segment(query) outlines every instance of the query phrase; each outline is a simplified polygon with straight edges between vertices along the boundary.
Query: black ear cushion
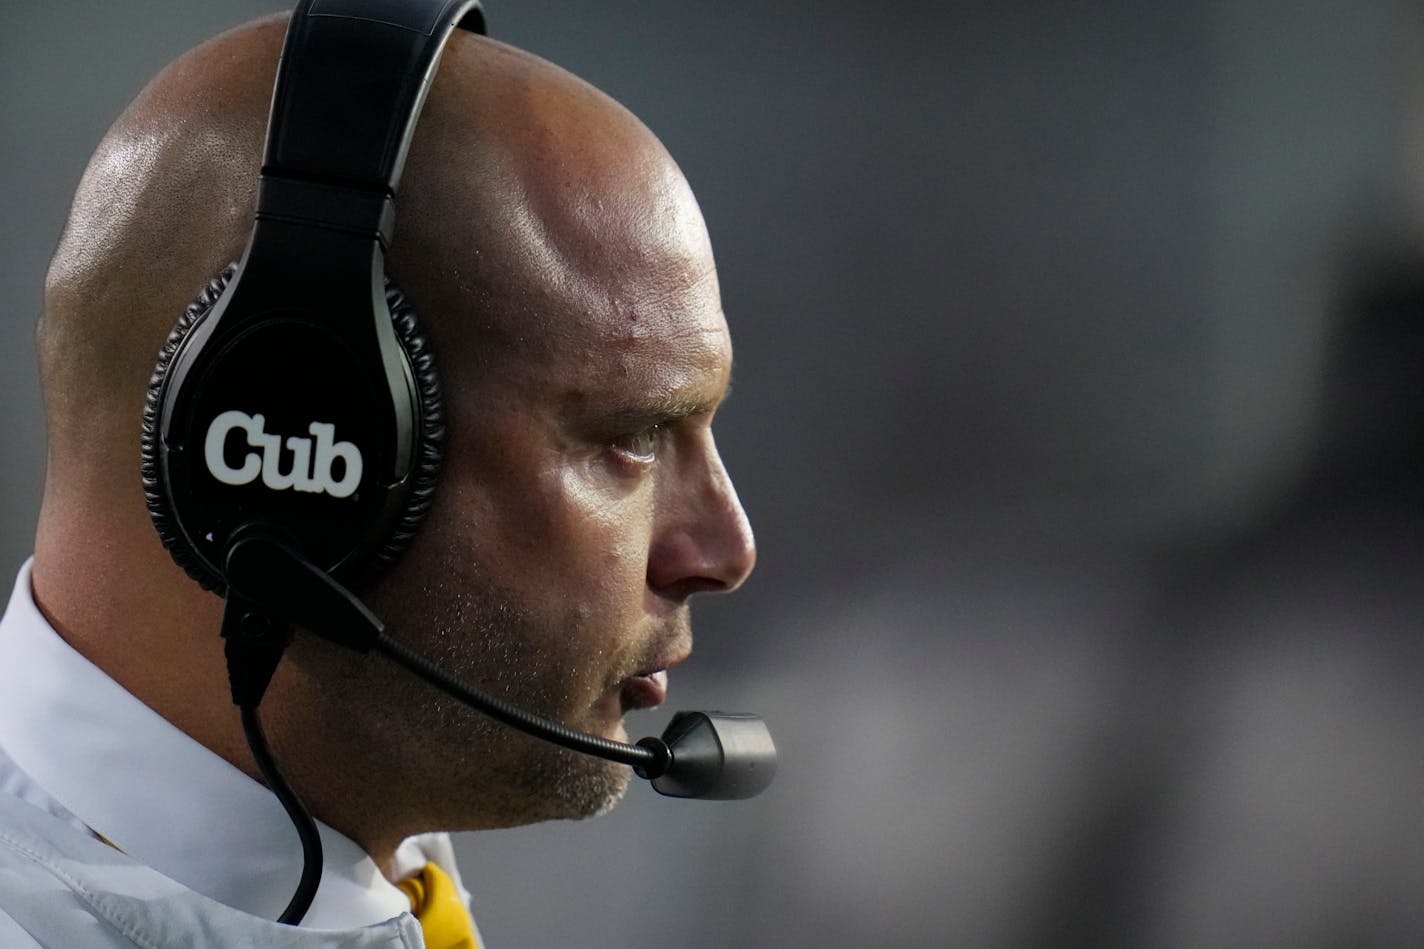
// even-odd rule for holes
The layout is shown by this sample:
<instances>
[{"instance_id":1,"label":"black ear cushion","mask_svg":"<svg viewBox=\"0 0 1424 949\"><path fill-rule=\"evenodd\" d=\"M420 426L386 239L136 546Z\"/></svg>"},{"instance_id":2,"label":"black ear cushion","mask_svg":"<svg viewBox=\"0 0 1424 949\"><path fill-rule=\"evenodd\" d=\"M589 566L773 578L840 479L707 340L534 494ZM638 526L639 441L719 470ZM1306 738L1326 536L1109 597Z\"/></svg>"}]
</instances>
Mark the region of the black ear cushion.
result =
<instances>
[{"instance_id":1,"label":"black ear cushion","mask_svg":"<svg viewBox=\"0 0 1424 949\"><path fill-rule=\"evenodd\" d=\"M160 414L162 386L174 358L186 336L202 320L218 301L235 270L235 263L230 265L208 283L197 298L186 309L168 336L160 351L156 367L149 382L143 414L141 440L141 475L147 507L160 539L178 565L204 588L225 596L226 585L221 575L209 569L184 538L172 513L159 473Z\"/></svg>"},{"instance_id":2,"label":"black ear cushion","mask_svg":"<svg viewBox=\"0 0 1424 949\"><path fill-rule=\"evenodd\" d=\"M402 511L377 553L377 567L384 567L395 561L409 545L429 510L433 500L443 457L446 429L444 402L438 374L428 340L419 326L414 309L399 288L387 278L385 282L385 293L395 332L407 356L415 384L419 407L419 437L409 491Z\"/></svg>"},{"instance_id":3,"label":"black ear cushion","mask_svg":"<svg viewBox=\"0 0 1424 949\"><path fill-rule=\"evenodd\" d=\"M380 569L395 561L407 547L431 507L443 455L445 424L443 396L429 343L417 322L414 310L399 289L387 278L384 289L394 329L408 359L418 399L418 442L408 491L403 508L384 538L380 540L373 563L352 566L350 572L357 583L370 580ZM176 521L159 476L159 422L163 384L170 367L185 338L214 307L235 272L235 265L230 265L204 288L196 300L184 311L162 348L146 394L141 437L141 474L148 511L161 540L179 566L206 589L225 595L226 585L222 576L209 568L186 541Z\"/></svg>"}]
</instances>

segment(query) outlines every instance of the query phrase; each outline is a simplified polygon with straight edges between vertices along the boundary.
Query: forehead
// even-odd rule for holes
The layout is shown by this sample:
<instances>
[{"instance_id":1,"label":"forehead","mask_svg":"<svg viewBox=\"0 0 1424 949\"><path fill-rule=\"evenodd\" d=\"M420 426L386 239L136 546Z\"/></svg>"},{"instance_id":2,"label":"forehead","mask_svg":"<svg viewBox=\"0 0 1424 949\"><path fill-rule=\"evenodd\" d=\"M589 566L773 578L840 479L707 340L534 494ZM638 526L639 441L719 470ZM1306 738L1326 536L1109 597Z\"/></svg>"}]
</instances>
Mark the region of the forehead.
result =
<instances>
[{"instance_id":1,"label":"forehead","mask_svg":"<svg viewBox=\"0 0 1424 949\"><path fill-rule=\"evenodd\" d=\"M415 206L418 231L409 247L411 270L428 277L432 300L442 303L437 330L443 363L456 373L467 369L577 399L614 386L668 389L725 385L731 354L710 245L698 205L680 171L635 119L599 114L533 123L565 147L495 148L488 167L457 181L438 196L422 192L427 203Z\"/></svg>"},{"instance_id":2,"label":"forehead","mask_svg":"<svg viewBox=\"0 0 1424 949\"><path fill-rule=\"evenodd\" d=\"M554 328L542 359L536 360L537 376L550 399L571 408L604 400L687 402L714 407L728 385L731 369L731 342L716 290L715 276L708 274L702 281L667 292L609 295L599 304L582 308Z\"/></svg>"},{"instance_id":3,"label":"forehead","mask_svg":"<svg viewBox=\"0 0 1424 949\"><path fill-rule=\"evenodd\" d=\"M659 404L681 406L680 415L715 408L725 393L731 374L731 341L722 310L716 270L704 240L689 248L684 242L663 242L659 254L641 253L618 257L619 266L571 268L569 259L531 253L516 257L520 264L475 291L448 295L431 334L451 408L474 423L492 408L521 412L537 408L540 414L625 416L631 419L655 413Z\"/></svg>"}]
</instances>

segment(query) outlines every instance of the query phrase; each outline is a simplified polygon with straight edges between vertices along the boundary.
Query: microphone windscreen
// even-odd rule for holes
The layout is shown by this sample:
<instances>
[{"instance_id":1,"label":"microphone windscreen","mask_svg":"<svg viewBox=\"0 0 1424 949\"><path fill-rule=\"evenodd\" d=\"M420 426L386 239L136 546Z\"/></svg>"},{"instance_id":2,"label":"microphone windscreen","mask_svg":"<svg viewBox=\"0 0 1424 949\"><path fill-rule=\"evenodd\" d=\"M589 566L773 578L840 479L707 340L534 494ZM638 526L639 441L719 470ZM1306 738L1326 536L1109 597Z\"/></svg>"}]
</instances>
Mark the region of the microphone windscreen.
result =
<instances>
[{"instance_id":1,"label":"microphone windscreen","mask_svg":"<svg viewBox=\"0 0 1424 949\"><path fill-rule=\"evenodd\" d=\"M673 757L666 771L651 782L655 790L666 796L725 800L750 798L757 795L771 783L776 771L776 750L768 729L760 717L752 714L714 712L680 712L675 715L661 737Z\"/></svg>"}]
</instances>

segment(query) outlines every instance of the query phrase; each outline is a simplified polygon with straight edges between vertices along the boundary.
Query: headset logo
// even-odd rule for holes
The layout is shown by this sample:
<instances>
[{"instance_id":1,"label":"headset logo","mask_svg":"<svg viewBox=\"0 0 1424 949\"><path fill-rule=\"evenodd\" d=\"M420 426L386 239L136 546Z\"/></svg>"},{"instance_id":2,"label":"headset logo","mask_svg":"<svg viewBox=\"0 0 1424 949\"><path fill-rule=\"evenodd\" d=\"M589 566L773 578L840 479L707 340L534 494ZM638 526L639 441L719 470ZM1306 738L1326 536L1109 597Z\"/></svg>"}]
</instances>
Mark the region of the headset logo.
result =
<instances>
[{"instance_id":1,"label":"headset logo","mask_svg":"<svg viewBox=\"0 0 1424 949\"><path fill-rule=\"evenodd\" d=\"M250 415L234 409L217 415L208 429L204 449L208 469L217 480L227 484L239 486L251 483L260 475L264 486L274 490L295 489L300 492L329 494L336 498L345 498L355 491L362 475L362 456L356 445L347 441L334 442L334 424L314 422L307 427L313 438L291 436L286 439L286 446L292 457L291 469L284 475L280 470L282 436L264 432L265 420L262 414ZM238 428L246 432L247 446L262 451L247 453L239 468L227 464L224 450L229 434ZM339 459L343 464L342 476L338 481L332 477L333 462Z\"/></svg>"}]
</instances>

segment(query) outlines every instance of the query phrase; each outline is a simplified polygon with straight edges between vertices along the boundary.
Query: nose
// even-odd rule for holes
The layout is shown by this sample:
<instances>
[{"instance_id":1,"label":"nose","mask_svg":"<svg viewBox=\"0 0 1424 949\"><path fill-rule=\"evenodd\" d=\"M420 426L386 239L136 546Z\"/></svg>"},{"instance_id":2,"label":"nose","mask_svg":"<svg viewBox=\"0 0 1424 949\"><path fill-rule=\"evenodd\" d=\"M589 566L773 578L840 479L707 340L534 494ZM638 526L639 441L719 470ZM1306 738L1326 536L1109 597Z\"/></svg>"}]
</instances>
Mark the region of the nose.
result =
<instances>
[{"instance_id":1,"label":"nose","mask_svg":"<svg viewBox=\"0 0 1424 949\"><path fill-rule=\"evenodd\" d=\"M702 592L730 592L740 586L755 566L756 550L751 526L709 431L706 435L705 450L676 467L658 488L654 530L649 553L648 586L661 595L679 601Z\"/></svg>"}]
</instances>

